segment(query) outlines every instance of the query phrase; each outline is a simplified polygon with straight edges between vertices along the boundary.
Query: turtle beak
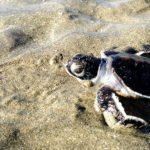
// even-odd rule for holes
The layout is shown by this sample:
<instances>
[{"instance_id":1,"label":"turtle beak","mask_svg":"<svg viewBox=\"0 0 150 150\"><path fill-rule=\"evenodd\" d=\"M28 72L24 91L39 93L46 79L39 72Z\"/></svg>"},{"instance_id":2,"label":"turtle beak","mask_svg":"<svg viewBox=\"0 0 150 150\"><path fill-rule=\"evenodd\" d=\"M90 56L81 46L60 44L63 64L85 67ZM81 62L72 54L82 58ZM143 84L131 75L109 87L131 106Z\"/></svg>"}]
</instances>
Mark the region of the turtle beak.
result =
<instances>
[{"instance_id":1,"label":"turtle beak","mask_svg":"<svg viewBox=\"0 0 150 150\"><path fill-rule=\"evenodd\" d=\"M69 70L69 66L66 62L64 65L63 63L63 66L67 72Z\"/></svg>"},{"instance_id":2,"label":"turtle beak","mask_svg":"<svg viewBox=\"0 0 150 150\"><path fill-rule=\"evenodd\" d=\"M63 65L67 73L72 76L70 69L70 65L69 62L65 64L63 64Z\"/></svg>"},{"instance_id":3,"label":"turtle beak","mask_svg":"<svg viewBox=\"0 0 150 150\"><path fill-rule=\"evenodd\" d=\"M62 65L65 67L65 69L70 70L71 62L69 61L66 63Z\"/></svg>"}]
</instances>

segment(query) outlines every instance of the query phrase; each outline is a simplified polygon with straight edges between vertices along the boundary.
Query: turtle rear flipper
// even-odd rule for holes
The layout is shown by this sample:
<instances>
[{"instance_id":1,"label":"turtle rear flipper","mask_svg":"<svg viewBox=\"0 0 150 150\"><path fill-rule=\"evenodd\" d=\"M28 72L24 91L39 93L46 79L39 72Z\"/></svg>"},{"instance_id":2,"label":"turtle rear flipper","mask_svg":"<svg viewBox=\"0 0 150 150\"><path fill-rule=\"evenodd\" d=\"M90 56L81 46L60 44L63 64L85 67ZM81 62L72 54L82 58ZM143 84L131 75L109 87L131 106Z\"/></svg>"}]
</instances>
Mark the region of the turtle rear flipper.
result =
<instances>
[{"instance_id":1,"label":"turtle rear flipper","mask_svg":"<svg viewBox=\"0 0 150 150\"><path fill-rule=\"evenodd\" d=\"M147 57L150 58L150 45L143 45L144 50L139 51L134 48L130 47L127 48L124 52L128 54L133 54L139 56ZM106 57L113 55L115 55L121 53L121 52L116 50L117 48L118 47L113 47L109 49L104 51L104 53L103 51L104 55L108 56Z\"/></svg>"},{"instance_id":2,"label":"turtle rear flipper","mask_svg":"<svg viewBox=\"0 0 150 150\"><path fill-rule=\"evenodd\" d=\"M139 56L141 56L145 57L150 58L150 46L149 44L149 48L143 46L144 48L144 50L139 51L133 48L132 47L125 50L125 53L132 54Z\"/></svg>"},{"instance_id":3,"label":"turtle rear flipper","mask_svg":"<svg viewBox=\"0 0 150 150\"><path fill-rule=\"evenodd\" d=\"M150 58L150 51L147 51L143 50L145 51L140 51L136 53L137 56L141 56L145 57Z\"/></svg>"},{"instance_id":4,"label":"turtle rear flipper","mask_svg":"<svg viewBox=\"0 0 150 150\"><path fill-rule=\"evenodd\" d=\"M143 46L144 50L135 52L134 54L136 54L136 55L145 57L150 58L150 45L146 44L144 45Z\"/></svg>"},{"instance_id":5,"label":"turtle rear flipper","mask_svg":"<svg viewBox=\"0 0 150 150\"><path fill-rule=\"evenodd\" d=\"M136 55L138 56L142 56L145 57L150 58L150 50L143 50L139 51L133 48L129 48L123 52L126 52L124 53ZM113 55L119 54L122 52L116 51L113 49L111 50L107 50L101 53L101 57L104 56L102 57L107 57Z\"/></svg>"},{"instance_id":6,"label":"turtle rear flipper","mask_svg":"<svg viewBox=\"0 0 150 150\"><path fill-rule=\"evenodd\" d=\"M125 51L125 53L131 54L135 54L138 53L138 50L135 49L131 47L128 47Z\"/></svg>"}]
</instances>

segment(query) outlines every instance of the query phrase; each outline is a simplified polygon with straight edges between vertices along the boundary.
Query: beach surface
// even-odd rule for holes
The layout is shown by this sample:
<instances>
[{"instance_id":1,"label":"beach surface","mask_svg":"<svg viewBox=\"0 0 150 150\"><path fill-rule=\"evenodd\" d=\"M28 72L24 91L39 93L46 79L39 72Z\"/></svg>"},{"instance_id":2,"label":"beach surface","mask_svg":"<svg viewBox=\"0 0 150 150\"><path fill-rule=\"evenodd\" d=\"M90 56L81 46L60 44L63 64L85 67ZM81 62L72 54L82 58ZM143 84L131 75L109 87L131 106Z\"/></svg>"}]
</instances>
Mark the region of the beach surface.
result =
<instances>
[{"instance_id":1,"label":"beach surface","mask_svg":"<svg viewBox=\"0 0 150 150\"><path fill-rule=\"evenodd\" d=\"M62 64L66 63L69 58L78 53L93 54L100 58L100 51L116 46L122 51L128 47L134 47L135 49L142 50L144 45L150 45L150 0L126 0L122 1L116 0L31 0L7 0L5 1L0 1L0 150L32 150L36 149L65 150L134 150L150 150L150 135L135 129L110 129L106 124L101 113L96 113L93 106L96 93L98 87L85 87L67 74ZM63 54L63 59L55 60L56 56Z\"/></svg>"}]
</instances>

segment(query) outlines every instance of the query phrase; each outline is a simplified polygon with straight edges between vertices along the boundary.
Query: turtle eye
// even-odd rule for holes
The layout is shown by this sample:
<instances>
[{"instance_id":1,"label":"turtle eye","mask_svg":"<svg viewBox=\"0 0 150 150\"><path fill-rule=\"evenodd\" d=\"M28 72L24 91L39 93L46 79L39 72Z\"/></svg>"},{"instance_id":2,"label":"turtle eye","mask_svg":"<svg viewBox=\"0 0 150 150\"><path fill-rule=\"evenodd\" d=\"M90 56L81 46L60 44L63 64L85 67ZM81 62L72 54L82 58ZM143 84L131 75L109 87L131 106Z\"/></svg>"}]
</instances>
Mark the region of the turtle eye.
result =
<instances>
[{"instance_id":1,"label":"turtle eye","mask_svg":"<svg viewBox=\"0 0 150 150\"><path fill-rule=\"evenodd\" d=\"M78 68L73 71L78 74L82 72L83 70L83 68Z\"/></svg>"},{"instance_id":2,"label":"turtle eye","mask_svg":"<svg viewBox=\"0 0 150 150\"><path fill-rule=\"evenodd\" d=\"M75 69L73 73L78 77L83 77L85 73L84 68L77 68L79 69Z\"/></svg>"},{"instance_id":3,"label":"turtle eye","mask_svg":"<svg viewBox=\"0 0 150 150\"><path fill-rule=\"evenodd\" d=\"M84 75L84 69L82 65L79 65L75 63L74 62L71 66L71 72L75 75L79 77L85 76Z\"/></svg>"}]
</instances>

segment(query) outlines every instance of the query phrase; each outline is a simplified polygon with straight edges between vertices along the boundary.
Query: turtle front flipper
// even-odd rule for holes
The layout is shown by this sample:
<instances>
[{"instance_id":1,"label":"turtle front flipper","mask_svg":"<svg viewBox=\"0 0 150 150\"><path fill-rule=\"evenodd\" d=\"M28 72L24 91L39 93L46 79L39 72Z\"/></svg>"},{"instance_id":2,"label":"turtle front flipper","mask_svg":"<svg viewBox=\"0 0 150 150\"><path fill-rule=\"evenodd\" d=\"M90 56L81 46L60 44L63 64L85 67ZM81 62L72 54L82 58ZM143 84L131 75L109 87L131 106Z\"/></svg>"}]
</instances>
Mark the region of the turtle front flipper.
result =
<instances>
[{"instance_id":1,"label":"turtle front flipper","mask_svg":"<svg viewBox=\"0 0 150 150\"><path fill-rule=\"evenodd\" d=\"M129 127L131 126L140 127L147 125L147 121L146 123L143 119L133 116L127 115L124 109L124 108L119 100L119 96L109 87L103 86L103 87L99 89L96 96L95 107L96 111L99 111L101 108L105 121L109 127L114 128L119 125L123 125Z\"/></svg>"},{"instance_id":2,"label":"turtle front flipper","mask_svg":"<svg viewBox=\"0 0 150 150\"><path fill-rule=\"evenodd\" d=\"M129 125L133 126L134 125L136 127L140 127L138 128L148 125L148 123L142 119L134 116L129 116L129 115L123 120L124 121L120 123L126 126L131 126Z\"/></svg>"},{"instance_id":3,"label":"turtle front flipper","mask_svg":"<svg viewBox=\"0 0 150 150\"><path fill-rule=\"evenodd\" d=\"M109 87L104 86L100 88L97 93L95 102L94 106L96 111L98 112L100 109L102 112L103 116L105 120L105 121L109 127L113 128L116 126L114 125L118 125L118 121L120 123L121 120L124 120L124 116L119 112L116 106L113 96L114 93L115 95L115 92Z\"/></svg>"}]
</instances>

